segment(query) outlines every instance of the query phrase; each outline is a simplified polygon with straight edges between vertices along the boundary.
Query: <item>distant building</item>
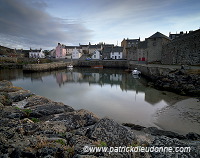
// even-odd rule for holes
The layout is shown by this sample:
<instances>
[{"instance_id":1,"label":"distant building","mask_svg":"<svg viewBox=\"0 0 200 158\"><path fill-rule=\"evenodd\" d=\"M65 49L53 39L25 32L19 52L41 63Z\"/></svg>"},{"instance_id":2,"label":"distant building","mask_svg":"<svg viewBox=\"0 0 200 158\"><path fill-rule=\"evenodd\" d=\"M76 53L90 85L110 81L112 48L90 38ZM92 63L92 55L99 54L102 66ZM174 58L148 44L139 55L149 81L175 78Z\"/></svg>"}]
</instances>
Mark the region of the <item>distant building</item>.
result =
<instances>
[{"instance_id":1,"label":"distant building","mask_svg":"<svg viewBox=\"0 0 200 158\"><path fill-rule=\"evenodd\" d=\"M164 45L170 42L170 39L166 36L159 32L157 32L151 36L150 37L146 39L147 43L147 50L146 52L147 62L161 62L161 58L162 50L163 45Z\"/></svg>"},{"instance_id":2,"label":"distant building","mask_svg":"<svg viewBox=\"0 0 200 158\"><path fill-rule=\"evenodd\" d=\"M35 50L30 49L29 56L29 58L45 58L45 55L42 51L42 49L38 50L37 49Z\"/></svg>"},{"instance_id":3,"label":"distant building","mask_svg":"<svg viewBox=\"0 0 200 158\"><path fill-rule=\"evenodd\" d=\"M92 54L92 57L91 58L95 60L97 60L101 59L101 54L99 50L95 50Z\"/></svg>"},{"instance_id":4,"label":"distant building","mask_svg":"<svg viewBox=\"0 0 200 158\"><path fill-rule=\"evenodd\" d=\"M188 32L184 33L182 30L180 33L173 34L172 35L170 31L169 36L169 37L172 41L173 40L185 34L188 34L186 33Z\"/></svg>"},{"instance_id":5,"label":"distant building","mask_svg":"<svg viewBox=\"0 0 200 158\"><path fill-rule=\"evenodd\" d=\"M75 48L72 53L72 59L79 59L82 55L82 53L81 53Z\"/></svg>"},{"instance_id":6,"label":"distant building","mask_svg":"<svg viewBox=\"0 0 200 158\"><path fill-rule=\"evenodd\" d=\"M91 54L95 51L97 50L100 51L102 50L102 45L98 45L100 44L96 45L89 45L88 48L88 53Z\"/></svg>"},{"instance_id":7,"label":"distant building","mask_svg":"<svg viewBox=\"0 0 200 158\"><path fill-rule=\"evenodd\" d=\"M161 58L162 50L163 45L164 45L170 42L171 40L166 36L159 32L157 32L151 36L150 37L145 39L145 41L138 41L137 46L136 44L126 48L127 54L127 59L130 60L136 61L138 63L158 62L161 62Z\"/></svg>"},{"instance_id":8,"label":"distant building","mask_svg":"<svg viewBox=\"0 0 200 158\"><path fill-rule=\"evenodd\" d=\"M62 46L59 42L58 44L55 51L55 58L66 58L66 52L65 45L62 44Z\"/></svg>"},{"instance_id":9,"label":"distant building","mask_svg":"<svg viewBox=\"0 0 200 158\"><path fill-rule=\"evenodd\" d=\"M102 59L108 59L112 58L110 56L111 51L112 53L112 48L115 46L112 44L104 44L102 50Z\"/></svg>"},{"instance_id":10,"label":"distant building","mask_svg":"<svg viewBox=\"0 0 200 158\"><path fill-rule=\"evenodd\" d=\"M80 46L65 46L66 52L66 57L67 59L71 59L72 57L72 53L75 49L81 53L82 53L82 47Z\"/></svg>"},{"instance_id":11,"label":"distant building","mask_svg":"<svg viewBox=\"0 0 200 158\"><path fill-rule=\"evenodd\" d=\"M123 51L123 47L121 47L115 46L117 47L113 47L110 54L110 58L113 59L122 59L123 57L123 53L122 55Z\"/></svg>"},{"instance_id":12,"label":"distant building","mask_svg":"<svg viewBox=\"0 0 200 158\"><path fill-rule=\"evenodd\" d=\"M139 39L127 39L129 38L125 39L125 37L121 43L121 47L123 47L123 58L128 58L127 55L128 52L127 51L128 49L126 48L137 47L140 41L140 37Z\"/></svg>"}]
</instances>

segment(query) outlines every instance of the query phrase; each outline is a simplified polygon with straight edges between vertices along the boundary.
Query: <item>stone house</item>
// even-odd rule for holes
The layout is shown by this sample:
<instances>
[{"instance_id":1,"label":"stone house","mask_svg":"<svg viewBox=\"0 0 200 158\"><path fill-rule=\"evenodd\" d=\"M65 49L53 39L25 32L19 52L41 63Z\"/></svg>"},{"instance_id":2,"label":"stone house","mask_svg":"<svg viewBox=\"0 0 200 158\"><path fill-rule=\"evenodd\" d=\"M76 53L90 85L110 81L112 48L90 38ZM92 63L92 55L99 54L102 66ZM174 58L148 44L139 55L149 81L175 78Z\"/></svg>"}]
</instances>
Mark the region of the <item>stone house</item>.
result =
<instances>
[{"instance_id":1,"label":"stone house","mask_svg":"<svg viewBox=\"0 0 200 158\"><path fill-rule=\"evenodd\" d=\"M112 50L112 48L115 46L113 45L103 45L102 52L102 59L110 59L110 54Z\"/></svg>"},{"instance_id":2,"label":"stone house","mask_svg":"<svg viewBox=\"0 0 200 158\"><path fill-rule=\"evenodd\" d=\"M128 52L126 52L130 49L129 48L133 47L131 48L136 47L137 47L139 42L140 42L140 38L138 39L127 39L129 38L126 39L124 38L121 43L121 47L123 47L123 58L128 58L127 55Z\"/></svg>"},{"instance_id":3,"label":"stone house","mask_svg":"<svg viewBox=\"0 0 200 158\"><path fill-rule=\"evenodd\" d=\"M170 42L170 39L166 36L160 33L161 32L157 32L151 36L150 37L145 39L145 41L138 41L138 43L130 47L126 48L127 54L127 59L130 60L135 61L139 63L156 62L161 62L161 57L162 49L163 45Z\"/></svg>"},{"instance_id":4,"label":"stone house","mask_svg":"<svg viewBox=\"0 0 200 158\"><path fill-rule=\"evenodd\" d=\"M149 63L154 62L158 62L160 63L161 61L162 47L171 41L168 37L159 32L157 32L151 36L150 37L146 39L147 45L146 55L143 56L146 56L145 62L146 61Z\"/></svg>"},{"instance_id":5,"label":"stone house","mask_svg":"<svg viewBox=\"0 0 200 158\"><path fill-rule=\"evenodd\" d=\"M138 44L137 54L137 58L140 63L148 61L147 60L147 40L143 41Z\"/></svg>"},{"instance_id":6,"label":"stone house","mask_svg":"<svg viewBox=\"0 0 200 158\"><path fill-rule=\"evenodd\" d=\"M162 56L161 61L162 64L181 64L186 65L184 64L193 65L199 65L200 63L200 29L199 29L195 31L191 31L187 34L185 34L173 40L169 43L163 46Z\"/></svg>"}]
</instances>

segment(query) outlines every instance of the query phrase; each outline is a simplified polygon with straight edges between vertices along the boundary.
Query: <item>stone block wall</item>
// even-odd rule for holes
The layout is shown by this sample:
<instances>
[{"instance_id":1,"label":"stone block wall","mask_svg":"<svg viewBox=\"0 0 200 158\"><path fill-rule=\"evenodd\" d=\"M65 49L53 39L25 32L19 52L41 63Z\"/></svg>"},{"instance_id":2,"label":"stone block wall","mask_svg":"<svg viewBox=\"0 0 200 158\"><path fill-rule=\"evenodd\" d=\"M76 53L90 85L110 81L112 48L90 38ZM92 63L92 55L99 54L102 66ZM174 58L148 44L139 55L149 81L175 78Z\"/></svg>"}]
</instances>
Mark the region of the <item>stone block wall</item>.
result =
<instances>
[{"instance_id":1,"label":"stone block wall","mask_svg":"<svg viewBox=\"0 0 200 158\"><path fill-rule=\"evenodd\" d=\"M200 29L198 30L197 30L188 34L184 35L179 38L175 39L169 43L163 46L162 56L161 61L162 64L175 64L186 65L184 64L191 65L199 65L200 63Z\"/></svg>"}]
</instances>

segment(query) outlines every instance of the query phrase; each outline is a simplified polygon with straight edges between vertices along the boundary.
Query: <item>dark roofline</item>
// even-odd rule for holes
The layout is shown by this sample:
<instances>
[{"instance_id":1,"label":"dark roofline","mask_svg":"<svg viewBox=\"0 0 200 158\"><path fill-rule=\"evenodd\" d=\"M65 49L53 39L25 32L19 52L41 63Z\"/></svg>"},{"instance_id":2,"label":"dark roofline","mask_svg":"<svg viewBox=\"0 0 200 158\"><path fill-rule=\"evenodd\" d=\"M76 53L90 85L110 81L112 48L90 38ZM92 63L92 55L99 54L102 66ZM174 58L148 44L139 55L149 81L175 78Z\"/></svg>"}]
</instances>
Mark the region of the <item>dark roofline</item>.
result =
<instances>
[{"instance_id":1,"label":"dark roofline","mask_svg":"<svg viewBox=\"0 0 200 158\"><path fill-rule=\"evenodd\" d=\"M149 37L148 39L157 38L165 38L170 40L170 38L163 34L159 32L156 32L156 33Z\"/></svg>"}]
</instances>

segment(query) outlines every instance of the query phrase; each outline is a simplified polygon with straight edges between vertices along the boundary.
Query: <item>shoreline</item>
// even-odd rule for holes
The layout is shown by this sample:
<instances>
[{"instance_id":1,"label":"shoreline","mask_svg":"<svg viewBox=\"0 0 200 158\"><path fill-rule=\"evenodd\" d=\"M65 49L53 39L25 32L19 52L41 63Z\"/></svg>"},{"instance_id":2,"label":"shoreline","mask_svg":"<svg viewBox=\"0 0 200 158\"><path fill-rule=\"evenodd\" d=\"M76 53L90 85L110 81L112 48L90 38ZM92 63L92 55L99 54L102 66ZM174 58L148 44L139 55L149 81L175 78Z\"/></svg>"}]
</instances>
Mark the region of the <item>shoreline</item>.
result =
<instances>
[{"instance_id":1,"label":"shoreline","mask_svg":"<svg viewBox=\"0 0 200 158\"><path fill-rule=\"evenodd\" d=\"M107 68L121 68L128 69L126 68L132 69L136 68L141 72L144 77L150 80L151 87L152 86L160 90L164 90L174 92L183 95L196 97L200 96L200 84L199 80L200 76L200 67L198 66L194 67L183 67L181 70L181 66L175 65L165 65L147 64L149 65L143 64L136 64L132 61L127 61L123 60L115 61L110 60L106 61L102 60L103 61L82 61L74 60L72 65L79 67L90 67L96 65L102 65ZM23 67L23 71L30 72L42 72L56 70L61 69L65 69L70 62L71 61L64 62L62 61L60 62L45 63L39 64L14 65L12 65L13 68ZM7 68L11 66L10 65L6 65Z\"/></svg>"},{"instance_id":2,"label":"shoreline","mask_svg":"<svg viewBox=\"0 0 200 158\"><path fill-rule=\"evenodd\" d=\"M144 144L147 146L190 146L193 152L180 154L191 157L195 157L195 155L199 155L200 139L200 135L193 133L189 133L186 135L181 135L173 132L160 130L154 127L148 127L148 128L128 123L120 124L113 120L108 118L98 118L95 114L83 109L79 110L75 110L71 107L62 103L53 101L44 97L36 95L29 91L18 87L14 87L10 81L0 81L0 101L1 101L0 105L1 110L0 114L1 120L1 131L0 144L2 149L0 155L9 156L17 153L22 157L26 157L27 155L36 156L46 156L50 155L54 157L59 153L64 157L78 157L89 156L97 157L99 153L93 153L83 152L82 150L85 145L93 146L105 144L107 147L114 146L119 146L140 145ZM171 155L172 157L179 153L145 153L146 157L150 156L154 157L166 155ZM111 156L107 153L101 153L103 157L117 156L120 157L127 157L129 153L111 153ZM15 107L14 105L20 105L24 105L21 107ZM174 144L166 144L172 140ZM197 145L193 145L195 141ZM136 153L140 156L141 153Z\"/></svg>"}]
</instances>

